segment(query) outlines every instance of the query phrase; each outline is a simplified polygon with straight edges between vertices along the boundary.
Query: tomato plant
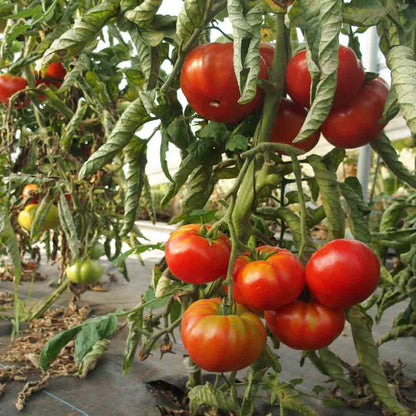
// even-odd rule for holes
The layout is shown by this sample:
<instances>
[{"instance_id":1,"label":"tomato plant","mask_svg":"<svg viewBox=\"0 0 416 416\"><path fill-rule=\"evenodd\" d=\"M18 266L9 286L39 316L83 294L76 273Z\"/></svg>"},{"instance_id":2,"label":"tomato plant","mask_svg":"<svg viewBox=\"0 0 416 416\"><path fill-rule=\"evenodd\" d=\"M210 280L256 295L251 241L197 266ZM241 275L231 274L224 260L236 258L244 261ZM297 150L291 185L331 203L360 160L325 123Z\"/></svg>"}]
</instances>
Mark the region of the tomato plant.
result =
<instances>
[{"instance_id":1,"label":"tomato plant","mask_svg":"<svg viewBox=\"0 0 416 416\"><path fill-rule=\"evenodd\" d=\"M353 50L342 45L338 49L338 56L339 64L337 72L337 80L336 89L333 101L333 108L337 108L349 103L357 94L364 82L364 69ZM308 68L306 56L306 49L297 53L288 64L285 82L288 93L293 100L298 104L304 107L310 108L310 100L311 78Z\"/></svg>"},{"instance_id":2,"label":"tomato plant","mask_svg":"<svg viewBox=\"0 0 416 416\"><path fill-rule=\"evenodd\" d=\"M237 257L234 264L233 279L234 296L237 302L245 305L256 310L260 310L265 311L278 309L282 306L292 302L298 297L304 288L305 282L303 267L299 259L293 254L287 250L269 246L263 246L257 248L254 255L247 254Z\"/></svg>"},{"instance_id":3,"label":"tomato plant","mask_svg":"<svg viewBox=\"0 0 416 416\"><path fill-rule=\"evenodd\" d=\"M386 124L380 123L388 93L388 87L384 80L377 78L377 79L366 82L363 86L349 103L339 108L332 110L322 126L322 132L326 139L332 144L337 147L348 148L356 148L364 145L374 140L383 129Z\"/></svg>"},{"instance_id":4,"label":"tomato plant","mask_svg":"<svg viewBox=\"0 0 416 416\"><path fill-rule=\"evenodd\" d=\"M205 236L201 234L202 228L201 224L190 224L181 227L177 230L173 232L166 244L165 252L165 256L168 267L175 276L181 280L190 283L197 284L201 284L213 281L226 274L230 252L230 244L227 236L221 233L213 239L209 239ZM205 228L209 230L210 226Z\"/></svg>"},{"instance_id":5,"label":"tomato plant","mask_svg":"<svg viewBox=\"0 0 416 416\"><path fill-rule=\"evenodd\" d=\"M318 130L305 140L299 143L292 143L297 136L306 118L307 112L304 108L287 99L282 98L280 102L277 115L273 123L273 129L271 135L271 142L290 144L297 148L307 152L314 148L319 141L320 131Z\"/></svg>"},{"instance_id":6,"label":"tomato plant","mask_svg":"<svg viewBox=\"0 0 416 416\"><path fill-rule=\"evenodd\" d=\"M348 308L364 300L371 295L377 286L380 276L380 263L375 253L364 244L358 241L341 239L331 241L315 252L305 267L305 275L307 284L311 292L318 302L330 308Z\"/></svg>"},{"instance_id":7,"label":"tomato plant","mask_svg":"<svg viewBox=\"0 0 416 416\"><path fill-rule=\"evenodd\" d=\"M19 91L24 90L27 86L27 82L24 78L10 74L0 74L0 103L8 104L11 96ZM16 100L14 106L17 108L25 108L28 104L28 99L21 100Z\"/></svg>"},{"instance_id":8,"label":"tomato plant","mask_svg":"<svg viewBox=\"0 0 416 416\"><path fill-rule=\"evenodd\" d=\"M77 261L73 264L66 270L66 274L70 282L77 284L88 284L93 283L98 281L102 275L104 268L97 260L86 259Z\"/></svg>"},{"instance_id":9,"label":"tomato plant","mask_svg":"<svg viewBox=\"0 0 416 416\"><path fill-rule=\"evenodd\" d=\"M65 77L67 71L61 63L57 62L52 62L48 67L44 76L39 76L36 80L36 86L43 84L49 85L53 85L57 88L60 88Z\"/></svg>"},{"instance_id":10,"label":"tomato plant","mask_svg":"<svg viewBox=\"0 0 416 416\"><path fill-rule=\"evenodd\" d=\"M266 344L266 330L260 319L254 314L241 305L236 305L236 314L222 315L220 311L222 300L217 298L199 300L191 305L186 311L182 319L181 334L184 346L192 359L196 364L207 371L222 372L235 371L246 367L256 360L263 350Z\"/></svg>"},{"instance_id":11,"label":"tomato plant","mask_svg":"<svg viewBox=\"0 0 416 416\"><path fill-rule=\"evenodd\" d=\"M322 305L317 302L310 302L296 301L283 307L277 311L269 311L265 312L265 318L268 327L275 337L279 339L282 343L294 349L307 350L315 350L323 348L332 343L340 334L344 328L345 320L345 314L343 310L339 310L331 309Z\"/></svg>"},{"instance_id":12,"label":"tomato plant","mask_svg":"<svg viewBox=\"0 0 416 416\"><path fill-rule=\"evenodd\" d=\"M207 119L227 123L234 123L239 121L245 116L259 108L263 100L263 93L259 88L252 102L243 105L238 103L240 93L233 66L233 43L214 43L196 47L187 55L182 68L180 80L181 88L191 107L201 116ZM260 60L260 69L259 78L264 79L268 78L267 68L271 55L270 48L266 48L264 60Z\"/></svg>"}]
</instances>

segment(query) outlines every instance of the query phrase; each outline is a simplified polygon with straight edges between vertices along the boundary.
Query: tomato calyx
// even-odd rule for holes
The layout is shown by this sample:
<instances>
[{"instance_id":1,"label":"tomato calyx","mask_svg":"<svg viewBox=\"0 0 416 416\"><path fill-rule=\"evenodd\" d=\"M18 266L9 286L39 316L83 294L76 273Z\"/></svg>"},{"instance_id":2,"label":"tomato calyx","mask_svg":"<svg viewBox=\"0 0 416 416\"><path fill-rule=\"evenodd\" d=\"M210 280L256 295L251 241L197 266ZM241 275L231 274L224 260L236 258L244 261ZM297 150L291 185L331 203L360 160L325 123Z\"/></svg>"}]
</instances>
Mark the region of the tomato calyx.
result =
<instances>
[{"instance_id":1,"label":"tomato calyx","mask_svg":"<svg viewBox=\"0 0 416 416\"><path fill-rule=\"evenodd\" d=\"M237 306L235 301L233 300L230 305L230 302L228 298L223 298L219 311L219 315L225 316L230 315L236 315Z\"/></svg>"},{"instance_id":2,"label":"tomato calyx","mask_svg":"<svg viewBox=\"0 0 416 416\"><path fill-rule=\"evenodd\" d=\"M251 250L247 253L247 257L248 257L250 261L266 261L273 255L277 253L277 251L276 251L270 247L265 246L267 247L262 247Z\"/></svg>"}]
</instances>

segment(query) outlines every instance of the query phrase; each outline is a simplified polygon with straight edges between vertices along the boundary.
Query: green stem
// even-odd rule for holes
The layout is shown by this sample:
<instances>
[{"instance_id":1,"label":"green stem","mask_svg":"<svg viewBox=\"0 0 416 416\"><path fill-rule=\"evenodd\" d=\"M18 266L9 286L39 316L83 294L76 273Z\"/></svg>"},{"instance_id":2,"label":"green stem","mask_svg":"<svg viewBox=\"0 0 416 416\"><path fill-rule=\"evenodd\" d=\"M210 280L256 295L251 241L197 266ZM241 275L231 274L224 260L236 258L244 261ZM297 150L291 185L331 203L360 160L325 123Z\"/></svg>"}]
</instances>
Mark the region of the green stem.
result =
<instances>
[{"instance_id":1,"label":"green stem","mask_svg":"<svg viewBox=\"0 0 416 416\"><path fill-rule=\"evenodd\" d=\"M275 117L284 87L284 80L288 56L288 40L287 31L284 22L284 14L277 14L277 33L275 54L269 84L270 88L265 91L265 98L262 116L255 133L254 143L261 144L269 141ZM232 216L232 220L238 237L241 242L245 243L251 235L250 225L250 216L256 201L256 174L263 166L265 158L260 155L249 165L238 194L235 209ZM261 147L257 147L243 154L246 157L259 154L261 151L278 149L268 144Z\"/></svg>"}]
</instances>

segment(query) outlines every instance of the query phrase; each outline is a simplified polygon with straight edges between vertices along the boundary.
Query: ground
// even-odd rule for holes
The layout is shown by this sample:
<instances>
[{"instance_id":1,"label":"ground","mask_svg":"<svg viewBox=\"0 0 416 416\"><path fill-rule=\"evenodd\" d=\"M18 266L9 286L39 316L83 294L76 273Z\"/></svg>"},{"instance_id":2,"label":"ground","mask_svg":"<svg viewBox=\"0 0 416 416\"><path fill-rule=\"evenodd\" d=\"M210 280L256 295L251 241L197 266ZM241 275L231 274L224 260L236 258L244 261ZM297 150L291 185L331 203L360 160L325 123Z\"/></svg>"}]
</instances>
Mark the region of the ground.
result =
<instances>
[{"instance_id":1,"label":"ground","mask_svg":"<svg viewBox=\"0 0 416 416\"><path fill-rule=\"evenodd\" d=\"M45 390L34 395L29 401L23 414L30 416L75 416L79 415L92 416L157 416L161 413L154 407L158 405L170 405L169 400L154 394L146 383L157 380L164 380L183 388L186 382L182 358L184 350L179 338L174 348L175 354L167 354L160 361L158 351L146 361L142 362L137 359L128 375L122 376L122 365L127 331L125 327L111 340L111 346L94 370L83 380L71 377L62 377L51 380ZM97 315L109 312L121 307L126 309L135 305L138 301L140 294L146 289L152 266L159 260L162 253L154 251L147 255L143 266L134 258L128 259L128 270L131 281L127 282L121 277L111 284L108 292L93 292L89 291L82 295L82 301L90 305L93 314ZM305 381L298 387L309 394L315 385L326 385L326 379L308 362L301 368L299 364L301 353L282 346L278 352L283 369L280 377L282 381L301 378ZM381 359L396 363L399 358L406 364L405 374L416 379L416 363L414 359L415 339L403 339L385 344L380 349ZM318 400L311 399L311 403L321 416L351 416L380 415L379 411L372 409L330 408L321 406ZM22 383L8 383L5 393L0 400L0 416L10 416L20 414L15 408L16 395L22 387ZM351 335L347 326L344 334L332 344L331 349L350 363L357 361ZM395 315L405 307L402 303L387 311L381 324L375 326L374 332L376 339L389 328ZM51 289L47 281L34 283L32 298L37 299L50 293ZM9 337L11 326L8 322L0 321L0 349L9 343ZM166 237L169 229L160 228L158 233L151 233L149 239L163 241ZM40 271L47 274L50 282L56 272L56 268L42 264ZM8 282L0 282L0 290L10 290L13 286ZM22 283L20 291L22 297L29 290L29 283ZM65 295L60 298L58 304L65 306L68 299ZM264 416L268 413L260 409L259 415ZM106 282L108 278L103 276L102 281Z\"/></svg>"}]
</instances>

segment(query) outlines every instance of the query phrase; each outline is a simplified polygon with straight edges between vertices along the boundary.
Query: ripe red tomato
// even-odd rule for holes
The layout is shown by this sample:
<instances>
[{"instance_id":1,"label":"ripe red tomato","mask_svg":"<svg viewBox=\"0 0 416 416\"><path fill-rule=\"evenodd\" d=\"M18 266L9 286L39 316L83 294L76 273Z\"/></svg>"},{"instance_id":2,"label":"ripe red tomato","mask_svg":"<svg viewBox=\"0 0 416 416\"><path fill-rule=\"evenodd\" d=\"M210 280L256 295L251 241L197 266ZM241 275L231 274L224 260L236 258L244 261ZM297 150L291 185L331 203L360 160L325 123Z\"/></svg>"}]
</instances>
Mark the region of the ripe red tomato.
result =
<instances>
[{"instance_id":1,"label":"ripe red tomato","mask_svg":"<svg viewBox=\"0 0 416 416\"><path fill-rule=\"evenodd\" d=\"M340 308L344 309L352 306L364 300L376 289L380 274L380 266L378 258L373 251L364 244L358 241L343 239L338 239L330 242L315 252L307 264L305 270L305 275L307 284L312 294L318 302L330 308Z\"/></svg>"},{"instance_id":2,"label":"ripe red tomato","mask_svg":"<svg viewBox=\"0 0 416 416\"><path fill-rule=\"evenodd\" d=\"M260 55L260 59L265 61L266 64L269 69L272 68L273 64L274 55L275 51L275 47L272 45L268 43L262 42L260 45L259 49Z\"/></svg>"},{"instance_id":3,"label":"ripe red tomato","mask_svg":"<svg viewBox=\"0 0 416 416\"><path fill-rule=\"evenodd\" d=\"M21 77L10 74L0 74L0 103L8 104L10 97L17 92L26 88L27 86L27 80ZM29 103L27 96L21 100L19 99L15 100L14 105L15 108L22 108L26 107Z\"/></svg>"},{"instance_id":4,"label":"ripe red tomato","mask_svg":"<svg viewBox=\"0 0 416 416\"><path fill-rule=\"evenodd\" d=\"M43 84L48 85L53 85L59 89L62 84L62 82L65 77L67 71L62 64L58 62L54 62L49 65L46 72L44 77L41 77L40 74L35 74L37 78L36 81L36 86ZM44 99L47 97L42 96L39 98Z\"/></svg>"},{"instance_id":5,"label":"ripe red tomato","mask_svg":"<svg viewBox=\"0 0 416 416\"><path fill-rule=\"evenodd\" d=\"M322 126L322 132L325 138L332 144L337 147L348 148L354 148L362 146L372 141L382 131L386 124L378 123L382 117L388 93L388 87L384 80L378 78L364 84L353 100L344 106L331 111L327 119Z\"/></svg>"},{"instance_id":6,"label":"ripe red tomato","mask_svg":"<svg viewBox=\"0 0 416 416\"><path fill-rule=\"evenodd\" d=\"M274 120L273 129L271 135L271 142L290 144L297 148L308 152L318 143L320 136L320 132L319 130L315 132L305 140L299 143L293 144L291 143L296 137L300 130L307 115L307 111L302 107L287 99L282 98L279 105L277 117Z\"/></svg>"},{"instance_id":7,"label":"ripe red tomato","mask_svg":"<svg viewBox=\"0 0 416 416\"><path fill-rule=\"evenodd\" d=\"M340 45L338 53L339 64L337 74L337 84L333 104L333 108L337 108L351 101L355 96L363 84L365 79L365 75L363 67L353 50L347 47ZM287 92L294 101L301 106L309 108L310 104L311 77L307 66L306 51L302 50L295 55L288 63L285 80Z\"/></svg>"},{"instance_id":8,"label":"ripe red tomato","mask_svg":"<svg viewBox=\"0 0 416 416\"><path fill-rule=\"evenodd\" d=\"M345 314L343 310L334 310L326 307L316 302L310 302L296 301L276 311L269 311L265 312L265 318L268 327L275 337L279 339L284 344L294 349L307 350L315 350L323 348L331 344L333 340L337 338L344 328L345 320Z\"/></svg>"},{"instance_id":9,"label":"ripe red tomato","mask_svg":"<svg viewBox=\"0 0 416 416\"><path fill-rule=\"evenodd\" d=\"M27 184L29 185L25 185L22 191L22 198L25 199L30 198L30 202L33 203L37 203L38 199L37 194L37 190L38 186L35 184Z\"/></svg>"},{"instance_id":10,"label":"ripe red tomato","mask_svg":"<svg viewBox=\"0 0 416 416\"><path fill-rule=\"evenodd\" d=\"M172 233L166 244L165 251L165 258L170 271L179 279L186 282L196 284L201 284L213 281L226 274L231 250L230 242L227 236L221 233L214 240L209 240L201 234L201 224L189 224L181 227ZM211 227L206 226L207 230Z\"/></svg>"},{"instance_id":11,"label":"ripe red tomato","mask_svg":"<svg viewBox=\"0 0 416 416\"><path fill-rule=\"evenodd\" d=\"M183 64L180 80L181 88L191 107L201 116L209 120L227 123L234 123L239 121L247 115L255 111L262 104L264 93L259 87L257 93L251 102L244 105L239 104L240 93L233 65L233 42L226 43L214 43L198 46L189 52ZM268 79L267 58L266 58L259 61L260 68L259 79ZM265 56L270 54L266 52Z\"/></svg>"},{"instance_id":12,"label":"ripe red tomato","mask_svg":"<svg viewBox=\"0 0 416 416\"><path fill-rule=\"evenodd\" d=\"M233 296L237 302L242 304L257 311L275 310L294 301L300 294L304 288L305 282L303 267L299 259L293 254L287 250L269 246L263 246L256 249L256 258L252 258L248 253L240 256L235 260L233 271Z\"/></svg>"},{"instance_id":13,"label":"ripe red tomato","mask_svg":"<svg viewBox=\"0 0 416 416\"><path fill-rule=\"evenodd\" d=\"M191 305L183 315L181 327L181 335L184 346L192 360L205 371L224 372L239 370L248 366L257 359L265 347L267 335L265 327L259 318L243 306L237 304L236 315L221 315L220 309L222 300L217 298L199 300Z\"/></svg>"}]
</instances>

